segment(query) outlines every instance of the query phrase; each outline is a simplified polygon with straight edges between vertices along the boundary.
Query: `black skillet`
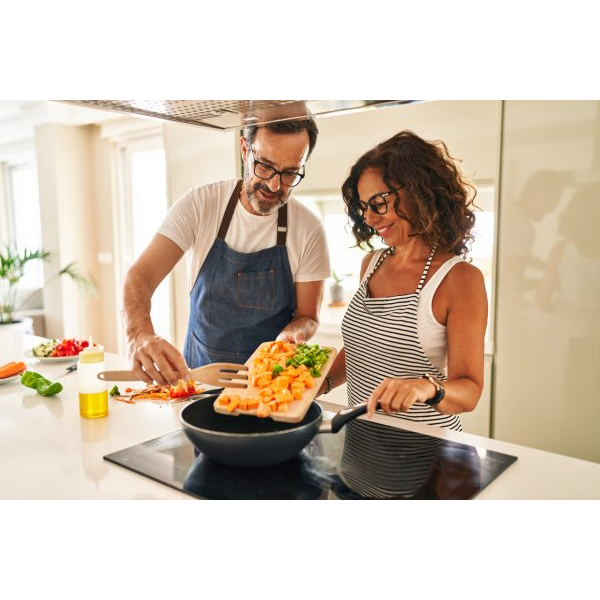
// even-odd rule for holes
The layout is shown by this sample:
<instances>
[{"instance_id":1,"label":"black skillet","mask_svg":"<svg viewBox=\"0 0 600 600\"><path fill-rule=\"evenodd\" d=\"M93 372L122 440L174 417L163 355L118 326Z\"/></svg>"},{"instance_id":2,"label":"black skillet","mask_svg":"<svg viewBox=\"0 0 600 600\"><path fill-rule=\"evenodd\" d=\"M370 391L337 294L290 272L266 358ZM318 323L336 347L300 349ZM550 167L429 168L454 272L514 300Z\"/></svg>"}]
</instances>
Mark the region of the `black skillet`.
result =
<instances>
[{"instance_id":1,"label":"black skillet","mask_svg":"<svg viewBox=\"0 0 600 600\"><path fill-rule=\"evenodd\" d=\"M323 421L322 410L317 403L312 404L301 422L297 423L278 422L271 419L243 415L235 416L223 415L215 412L213 404L218 394L193 401L181 411L180 417L185 433L198 450L214 461L227 465L253 467L273 465L295 457L319 433L336 433L349 421L365 413L368 408L365 403L340 411L332 420Z\"/></svg>"}]
</instances>

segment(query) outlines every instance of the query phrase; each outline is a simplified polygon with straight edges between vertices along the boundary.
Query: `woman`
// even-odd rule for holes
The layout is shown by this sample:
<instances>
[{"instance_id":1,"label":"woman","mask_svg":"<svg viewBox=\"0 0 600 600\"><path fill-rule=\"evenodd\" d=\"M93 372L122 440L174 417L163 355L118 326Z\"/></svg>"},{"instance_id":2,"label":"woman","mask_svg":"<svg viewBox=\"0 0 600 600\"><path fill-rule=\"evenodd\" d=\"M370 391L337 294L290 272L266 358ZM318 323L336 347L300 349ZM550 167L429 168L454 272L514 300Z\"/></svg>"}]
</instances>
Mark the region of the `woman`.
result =
<instances>
[{"instance_id":1,"label":"woman","mask_svg":"<svg viewBox=\"0 0 600 600\"><path fill-rule=\"evenodd\" d=\"M465 259L472 238L470 231L474 223L472 188L461 175L442 142L429 143L409 131L403 131L363 155L352 168L341 190L358 247L368 246L371 251L361 262L361 283L348 308L342 324L344 347L338 355L327 380L327 391L347 380L350 406L368 400L368 416L372 416L376 408L400 418L461 430L459 413L471 411L476 407L483 388L484 342L487 317L487 299L482 273ZM374 252L371 239L379 235L388 247Z\"/></svg>"}]
</instances>

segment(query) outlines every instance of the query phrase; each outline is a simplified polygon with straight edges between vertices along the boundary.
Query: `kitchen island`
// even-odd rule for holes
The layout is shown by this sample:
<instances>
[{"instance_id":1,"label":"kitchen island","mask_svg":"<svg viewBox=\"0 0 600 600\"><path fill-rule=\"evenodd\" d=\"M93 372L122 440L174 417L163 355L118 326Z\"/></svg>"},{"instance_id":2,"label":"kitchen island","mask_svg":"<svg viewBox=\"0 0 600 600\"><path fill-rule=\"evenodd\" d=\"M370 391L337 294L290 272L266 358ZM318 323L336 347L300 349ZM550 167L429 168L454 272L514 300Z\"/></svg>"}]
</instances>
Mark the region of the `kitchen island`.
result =
<instances>
[{"instance_id":1,"label":"kitchen island","mask_svg":"<svg viewBox=\"0 0 600 600\"><path fill-rule=\"evenodd\" d=\"M44 397L16 382L0 384L0 499L193 499L189 495L104 460L104 456L181 429L179 413L188 403L161 404L141 401L131 405L109 398L109 416L91 420L79 417L77 373L67 373L68 362L52 364L30 361L30 368L53 380L59 378L65 389L56 397ZM417 433L511 455L519 458L477 495L477 499L600 499L600 464L594 463L469 434L416 425L383 415L376 415L375 422ZM16 360L27 350L39 342L39 338L13 335L11 340L3 339L0 354L0 360ZM106 369L128 369L126 357L106 353ZM339 406L318 400L326 411L339 411Z\"/></svg>"}]
</instances>

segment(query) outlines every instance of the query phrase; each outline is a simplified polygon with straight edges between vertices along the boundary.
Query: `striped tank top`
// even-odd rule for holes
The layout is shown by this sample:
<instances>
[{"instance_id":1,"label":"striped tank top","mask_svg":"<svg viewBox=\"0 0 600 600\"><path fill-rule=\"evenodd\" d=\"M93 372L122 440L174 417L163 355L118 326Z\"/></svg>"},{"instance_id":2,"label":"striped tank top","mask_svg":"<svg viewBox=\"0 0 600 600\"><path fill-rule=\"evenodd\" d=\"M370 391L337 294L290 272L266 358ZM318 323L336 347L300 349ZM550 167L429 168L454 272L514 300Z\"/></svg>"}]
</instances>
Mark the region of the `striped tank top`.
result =
<instances>
[{"instance_id":1,"label":"striped tank top","mask_svg":"<svg viewBox=\"0 0 600 600\"><path fill-rule=\"evenodd\" d=\"M346 365L348 400L350 406L366 401L384 378L420 378L427 372L445 381L448 377L432 364L422 348L418 335L417 316L420 293L428 273L435 251L434 246L424 268L417 289L411 294L378 298L369 298L367 286L372 275L394 248L390 248L382 252L374 267L367 273L350 303L342 322L342 332L346 357ZM408 411L392 414L397 418L461 431L462 427L459 415L443 415L434 408L423 403L415 403Z\"/></svg>"}]
</instances>

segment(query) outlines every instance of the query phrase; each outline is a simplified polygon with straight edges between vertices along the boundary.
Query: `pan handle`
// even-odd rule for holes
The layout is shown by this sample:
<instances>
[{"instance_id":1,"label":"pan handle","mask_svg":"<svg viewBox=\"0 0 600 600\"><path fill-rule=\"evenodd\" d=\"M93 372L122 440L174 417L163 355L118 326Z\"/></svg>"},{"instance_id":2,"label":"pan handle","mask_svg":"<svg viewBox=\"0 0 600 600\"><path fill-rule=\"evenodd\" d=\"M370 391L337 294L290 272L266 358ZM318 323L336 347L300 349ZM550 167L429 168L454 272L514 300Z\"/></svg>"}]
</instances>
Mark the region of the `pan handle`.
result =
<instances>
[{"instance_id":1,"label":"pan handle","mask_svg":"<svg viewBox=\"0 0 600 600\"><path fill-rule=\"evenodd\" d=\"M330 421L322 421L319 427L319 433L336 433L348 422L361 415L365 414L367 411L367 402L365 402L338 412Z\"/></svg>"}]
</instances>

